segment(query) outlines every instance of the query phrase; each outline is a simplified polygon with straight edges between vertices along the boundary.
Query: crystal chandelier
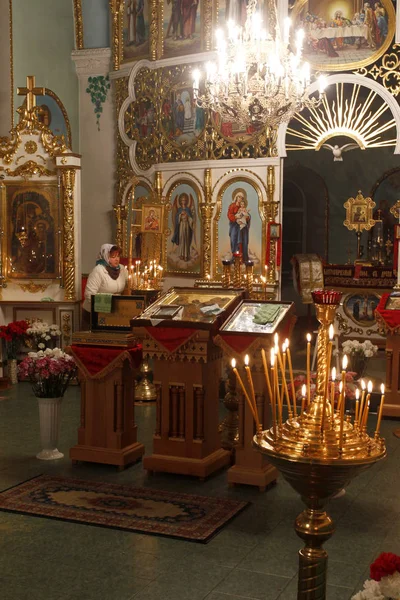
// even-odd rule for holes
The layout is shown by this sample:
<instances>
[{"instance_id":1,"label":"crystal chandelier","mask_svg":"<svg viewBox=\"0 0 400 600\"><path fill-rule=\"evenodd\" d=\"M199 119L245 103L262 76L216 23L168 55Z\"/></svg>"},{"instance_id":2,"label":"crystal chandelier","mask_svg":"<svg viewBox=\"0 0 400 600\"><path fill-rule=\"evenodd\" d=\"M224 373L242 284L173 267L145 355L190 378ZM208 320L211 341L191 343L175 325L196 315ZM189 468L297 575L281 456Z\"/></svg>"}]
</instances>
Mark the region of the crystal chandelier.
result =
<instances>
[{"instance_id":1,"label":"crystal chandelier","mask_svg":"<svg viewBox=\"0 0 400 600\"><path fill-rule=\"evenodd\" d=\"M302 62L302 49L305 31L299 30L296 36L296 48L294 53L289 46L290 19L285 20L283 39L278 24L274 0L269 0L269 22L264 24L261 15L257 9L257 0L249 0L246 19L243 27L231 21L227 23L227 40L222 30L217 30L217 61L207 63L203 94L199 93L201 73L196 69L193 73L193 84L194 96L199 107L217 112L224 120L234 121L243 127L256 129L267 126L275 128L288 121L305 107L317 106L321 101L325 85L324 77L320 77L319 98L309 97L306 91L311 79L309 63Z\"/></svg>"}]
</instances>

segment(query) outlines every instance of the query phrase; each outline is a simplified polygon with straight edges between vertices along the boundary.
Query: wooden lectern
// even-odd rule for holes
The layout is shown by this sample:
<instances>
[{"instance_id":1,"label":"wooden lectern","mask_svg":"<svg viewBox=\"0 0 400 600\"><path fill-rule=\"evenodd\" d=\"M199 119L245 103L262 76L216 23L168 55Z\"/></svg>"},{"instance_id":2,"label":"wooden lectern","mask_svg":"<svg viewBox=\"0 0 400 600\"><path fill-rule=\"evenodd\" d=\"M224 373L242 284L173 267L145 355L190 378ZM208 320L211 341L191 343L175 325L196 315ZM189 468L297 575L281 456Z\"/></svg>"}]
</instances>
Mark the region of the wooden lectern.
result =
<instances>
[{"instance_id":1,"label":"wooden lectern","mask_svg":"<svg viewBox=\"0 0 400 600\"><path fill-rule=\"evenodd\" d=\"M80 424L78 431L78 443L70 449L70 457L74 463L81 461L115 465L121 469L141 458L145 450L143 444L137 442L137 427L135 423L133 393L135 371L141 363L141 347L136 345L134 338L129 334L113 333L77 332L73 337L73 344L68 350L78 364L78 375L81 387L81 401Z\"/></svg>"},{"instance_id":2,"label":"wooden lectern","mask_svg":"<svg viewBox=\"0 0 400 600\"><path fill-rule=\"evenodd\" d=\"M270 411L269 400L260 351L262 347L269 353L269 348L274 345L273 338L276 332L281 338L282 343L290 334L296 319L294 315L294 304L287 302L266 302L251 300L244 300L227 321L223 325L215 341L224 351L228 359L235 358L237 362L237 367L242 380L248 388L247 378L243 365L244 354L249 354L259 420L264 430L270 426ZM227 481L230 485L243 484L257 486L260 491L265 491L268 485L277 480L278 470L270 464L264 455L254 449L252 442L256 431L253 416L241 390L236 385L236 393L239 403L239 421L238 444L235 448L235 463L228 471ZM253 321L255 313L261 306L276 307L277 311L274 323L263 325L256 325Z\"/></svg>"},{"instance_id":3,"label":"wooden lectern","mask_svg":"<svg viewBox=\"0 0 400 600\"><path fill-rule=\"evenodd\" d=\"M230 313L241 299L244 292L222 289L173 288L152 305L139 317L132 320L133 334L142 342L144 358L149 357L153 359L154 382L158 390L156 413L156 427L153 439L153 453L143 459L143 465L150 473L159 471L196 476L203 479L230 462L230 452L221 448L220 436L218 431L219 415L219 383L221 375L222 351L213 343L213 336L219 325Z\"/></svg>"}]
</instances>

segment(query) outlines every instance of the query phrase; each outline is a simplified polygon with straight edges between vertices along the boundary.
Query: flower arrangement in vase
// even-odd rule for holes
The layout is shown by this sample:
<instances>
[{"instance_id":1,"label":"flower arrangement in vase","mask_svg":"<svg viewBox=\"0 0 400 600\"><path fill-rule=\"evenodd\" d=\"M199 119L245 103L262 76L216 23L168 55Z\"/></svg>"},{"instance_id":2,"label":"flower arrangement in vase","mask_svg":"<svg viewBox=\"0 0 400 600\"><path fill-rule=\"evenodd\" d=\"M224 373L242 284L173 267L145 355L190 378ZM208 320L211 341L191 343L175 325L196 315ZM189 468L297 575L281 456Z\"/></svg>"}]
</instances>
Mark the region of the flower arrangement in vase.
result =
<instances>
[{"instance_id":1,"label":"flower arrangement in vase","mask_svg":"<svg viewBox=\"0 0 400 600\"><path fill-rule=\"evenodd\" d=\"M48 348L37 352L29 352L19 365L18 370L21 376L28 378L31 382L34 395L39 398L62 398L71 380L76 374L77 370L75 362L73 358L58 348L50 349Z\"/></svg>"},{"instance_id":2,"label":"flower arrangement in vase","mask_svg":"<svg viewBox=\"0 0 400 600\"><path fill-rule=\"evenodd\" d=\"M17 358L21 347L26 339L26 334L29 324L27 320L13 321L7 325L0 326L0 339L4 339L6 347L6 351L8 362L8 372L11 383L15 384L18 382L17 369Z\"/></svg>"},{"instance_id":3,"label":"flower arrangement in vase","mask_svg":"<svg viewBox=\"0 0 400 600\"><path fill-rule=\"evenodd\" d=\"M352 600L396 600L400 598L400 556L390 553L381 553L375 561L370 566L370 579L364 582L363 589L352 597Z\"/></svg>"},{"instance_id":4,"label":"flower arrangement in vase","mask_svg":"<svg viewBox=\"0 0 400 600\"><path fill-rule=\"evenodd\" d=\"M42 460L52 460L62 458L63 454L56 448L59 434L62 398L71 380L77 373L77 369L74 359L58 348L48 349L32 352L25 357L18 367L20 375L31 380L34 395L38 398L40 427L40 436L43 449L35 456Z\"/></svg>"},{"instance_id":5,"label":"flower arrangement in vase","mask_svg":"<svg viewBox=\"0 0 400 600\"><path fill-rule=\"evenodd\" d=\"M363 376L369 359L378 353L378 346L372 344L370 340L365 340L364 342L360 342L357 340L345 340L342 344L343 353L349 356L351 368L357 375L357 379Z\"/></svg>"},{"instance_id":6,"label":"flower arrangement in vase","mask_svg":"<svg viewBox=\"0 0 400 600\"><path fill-rule=\"evenodd\" d=\"M52 345L57 339L62 334L57 324L53 324L49 325L48 323L40 320L34 320L30 325L26 332L35 347L36 350L44 350Z\"/></svg>"}]
</instances>

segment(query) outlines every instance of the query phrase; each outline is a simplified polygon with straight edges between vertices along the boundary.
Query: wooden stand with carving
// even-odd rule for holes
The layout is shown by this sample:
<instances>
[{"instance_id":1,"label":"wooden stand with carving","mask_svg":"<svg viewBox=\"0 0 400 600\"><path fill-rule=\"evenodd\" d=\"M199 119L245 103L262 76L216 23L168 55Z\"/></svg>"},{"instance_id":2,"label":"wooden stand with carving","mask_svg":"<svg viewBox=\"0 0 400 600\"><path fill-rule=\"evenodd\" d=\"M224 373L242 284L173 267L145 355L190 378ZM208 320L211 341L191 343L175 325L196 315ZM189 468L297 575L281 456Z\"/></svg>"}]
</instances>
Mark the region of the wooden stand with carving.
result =
<instances>
[{"instance_id":1,"label":"wooden stand with carving","mask_svg":"<svg viewBox=\"0 0 400 600\"><path fill-rule=\"evenodd\" d=\"M276 481L279 473L276 468L269 463L265 456L258 452L253 448L252 441L256 431L253 417L250 409L242 393L237 390L239 397L239 443L236 447L235 458L235 464L227 471L227 480L230 485L239 484L245 484L259 487L259 491L265 491L268 485ZM267 395L265 380L262 370L261 359L252 370L252 374L256 397L259 419L264 429L267 429L270 425L268 406L266 401ZM243 368L239 370L243 381L246 382L246 375Z\"/></svg>"},{"instance_id":2,"label":"wooden stand with carving","mask_svg":"<svg viewBox=\"0 0 400 600\"><path fill-rule=\"evenodd\" d=\"M143 466L150 473L158 471L196 476L202 479L230 463L230 452L221 448L220 436L218 432L218 392L221 369L222 351L212 343L210 331L200 330L185 344L170 354L149 335L145 327L134 327L134 335L142 341L144 355L153 358L154 382L158 389L156 412L156 429L153 438L153 454L143 458Z\"/></svg>"},{"instance_id":3,"label":"wooden stand with carving","mask_svg":"<svg viewBox=\"0 0 400 600\"><path fill-rule=\"evenodd\" d=\"M79 377L81 388L81 401L80 424L78 431L78 444L70 448L70 457L74 463L81 461L115 465L121 469L135 462L143 456L145 449L142 443L137 442L137 427L135 423L133 394L134 384L134 370L128 357L116 361L115 368L103 377L96 378L88 376L83 370L79 369ZM93 347L93 353L98 350ZM70 352L74 355L72 348Z\"/></svg>"}]
</instances>

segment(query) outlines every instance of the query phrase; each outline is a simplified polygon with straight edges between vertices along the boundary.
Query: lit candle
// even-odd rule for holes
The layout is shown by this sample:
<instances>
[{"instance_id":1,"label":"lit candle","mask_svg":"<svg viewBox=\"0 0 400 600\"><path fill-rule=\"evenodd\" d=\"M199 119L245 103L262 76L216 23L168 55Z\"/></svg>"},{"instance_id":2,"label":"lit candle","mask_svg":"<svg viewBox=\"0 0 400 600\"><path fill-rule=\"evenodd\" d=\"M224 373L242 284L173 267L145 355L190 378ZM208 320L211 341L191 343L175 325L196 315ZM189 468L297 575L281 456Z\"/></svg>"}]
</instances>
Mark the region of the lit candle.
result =
<instances>
[{"instance_id":1,"label":"lit candle","mask_svg":"<svg viewBox=\"0 0 400 600\"><path fill-rule=\"evenodd\" d=\"M345 405L346 391L346 372L348 364L348 359L347 355L343 355L342 366L342 373L341 380L343 388L342 391L342 397L343 405ZM342 410L342 411L344 415L344 410Z\"/></svg>"},{"instance_id":2,"label":"lit candle","mask_svg":"<svg viewBox=\"0 0 400 600\"><path fill-rule=\"evenodd\" d=\"M381 384L381 399L378 416L377 424L375 432L375 438L379 438L379 433L381 422L383 410L384 401L385 397L385 388L384 384Z\"/></svg>"},{"instance_id":3,"label":"lit candle","mask_svg":"<svg viewBox=\"0 0 400 600\"><path fill-rule=\"evenodd\" d=\"M335 391L336 369L335 366L332 368L331 379L331 408L332 420L332 424L333 426L334 418L334 411Z\"/></svg>"},{"instance_id":4,"label":"lit candle","mask_svg":"<svg viewBox=\"0 0 400 600\"><path fill-rule=\"evenodd\" d=\"M275 365L275 354L273 349L271 349L271 375L273 383L273 395L271 400L273 427L274 438L276 439L277 435L276 426L277 422L276 415L276 401L275 403L276 395L276 388Z\"/></svg>"},{"instance_id":5,"label":"lit candle","mask_svg":"<svg viewBox=\"0 0 400 600\"><path fill-rule=\"evenodd\" d=\"M360 416L360 419L362 419L361 423L361 427L366 427L369 409L370 401L370 397L372 392L373 386L371 379L368 383L367 388L367 393L364 411L362 416Z\"/></svg>"},{"instance_id":6,"label":"lit candle","mask_svg":"<svg viewBox=\"0 0 400 600\"><path fill-rule=\"evenodd\" d=\"M249 397L247 391L245 387L238 371L236 367L236 360L232 357L231 364L232 368L235 375L244 395L247 402L251 410L254 420L256 420L252 402Z\"/></svg>"},{"instance_id":7,"label":"lit candle","mask_svg":"<svg viewBox=\"0 0 400 600\"><path fill-rule=\"evenodd\" d=\"M358 387L355 392L356 401L355 406L355 411L354 426L357 426L358 422L359 410L359 399L360 393Z\"/></svg>"},{"instance_id":8,"label":"lit candle","mask_svg":"<svg viewBox=\"0 0 400 600\"><path fill-rule=\"evenodd\" d=\"M342 381L340 381L339 386L339 396L336 411L338 412L336 413L340 413L343 396L343 385Z\"/></svg>"},{"instance_id":9,"label":"lit candle","mask_svg":"<svg viewBox=\"0 0 400 600\"><path fill-rule=\"evenodd\" d=\"M292 395L293 407L293 412L295 418L297 415L296 396L294 382L293 371L292 366L291 355L289 345L289 341L287 338L285 341L287 350L286 350L288 361L289 370L289 374L291 386Z\"/></svg>"},{"instance_id":10,"label":"lit candle","mask_svg":"<svg viewBox=\"0 0 400 600\"><path fill-rule=\"evenodd\" d=\"M254 413L254 417L256 422L257 430L257 432L261 432L261 428L259 420L257 407L254 387L252 377L251 370L249 364L249 357L246 353L245 360L245 369L249 384L251 393L251 397L253 404Z\"/></svg>"},{"instance_id":11,"label":"lit candle","mask_svg":"<svg viewBox=\"0 0 400 600\"><path fill-rule=\"evenodd\" d=\"M307 405L309 405L311 400L310 376L310 365L311 343L311 334L308 333L306 337L307 339L307 369L306 373L307 383Z\"/></svg>"},{"instance_id":12,"label":"lit candle","mask_svg":"<svg viewBox=\"0 0 400 600\"><path fill-rule=\"evenodd\" d=\"M301 392L302 396L301 407L301 416L303 415L305 408L305 403L306 399L307 389L305 384L303 384L302 387Z\"/></svg>"},{"instance_id":13,"label":"lit candle","mask_svg":"<svg viewBox=\"0 0 400 600\"><path fill-rule=\"evenodd\" d=\"M359 414L359 425L361 425L361 418L363 413L365 396L366 392L366 385L364 380L362 378L361 381L360 380L362 390L360 403Z\"/></svg>"},{"instance_id":14,"label":"lit candle","mask_svg":"<svg viewBox=\"0 0 400 600\"><path fill-rule=\"evenodd\" d=\"M291 19L288 17L287 16L284 20L284 44L287 45L288 45L289 41L289 35L291 24Z\"/></svg>"}]
</instances>

